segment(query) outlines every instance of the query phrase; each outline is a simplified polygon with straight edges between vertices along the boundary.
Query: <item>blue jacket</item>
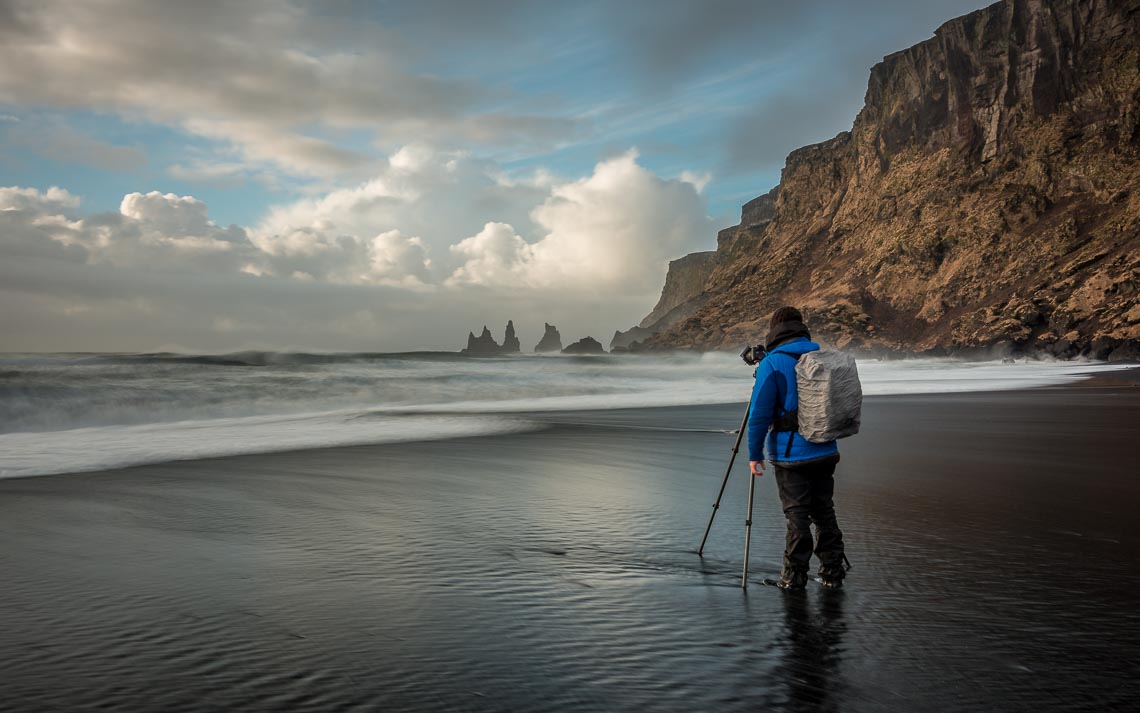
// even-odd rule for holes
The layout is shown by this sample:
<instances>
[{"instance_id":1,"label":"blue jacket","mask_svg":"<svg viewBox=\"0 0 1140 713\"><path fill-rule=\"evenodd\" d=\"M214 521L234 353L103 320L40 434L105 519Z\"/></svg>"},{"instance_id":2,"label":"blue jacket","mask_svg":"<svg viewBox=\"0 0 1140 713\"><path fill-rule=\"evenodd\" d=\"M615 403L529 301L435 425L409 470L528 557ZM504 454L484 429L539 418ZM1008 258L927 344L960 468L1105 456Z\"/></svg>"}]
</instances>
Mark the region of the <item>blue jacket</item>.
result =
<instances>
[{"instance_id":1,"label":"blue jacket","mask_svg":"<svg viewBox=\"0 0 1140 713\"><path fill-rule=\"evenodd\" d=\"M778 346L769 353L758 366L752 395L748 427L748 441L751 461L765 460L764 447L766 442L769 460L776 463L808 461L838 454L838 448L835 440L822 444L815 444L806 440L797 432L769 432L773 419L780 414L798 408L798 396L795 373L796 359L792 356L819 350L820 346L804 337L797 337ZM788 438L792 439L790 451L788 451Z\"/></svg>"}]
</instances>

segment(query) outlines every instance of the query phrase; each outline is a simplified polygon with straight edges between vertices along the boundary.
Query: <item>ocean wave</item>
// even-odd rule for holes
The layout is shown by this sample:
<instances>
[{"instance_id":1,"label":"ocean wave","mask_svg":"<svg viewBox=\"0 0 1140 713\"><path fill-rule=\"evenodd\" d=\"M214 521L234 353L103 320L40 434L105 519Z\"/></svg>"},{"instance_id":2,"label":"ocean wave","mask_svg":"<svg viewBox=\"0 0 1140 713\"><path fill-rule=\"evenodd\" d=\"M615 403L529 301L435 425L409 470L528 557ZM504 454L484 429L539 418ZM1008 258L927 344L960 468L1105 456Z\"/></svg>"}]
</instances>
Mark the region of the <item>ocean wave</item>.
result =
<instances>
[{"instance_id":1,"label":"ocean wave","mask_svg":"<svg viewBox=\"0 0 1140 713\"><path fill-rule=\"evenodd\" d=\"M34 433L0 434L0 478L85 472L162 462L318 448L434 440L524 432L545 427L535 420L465 416L389 415L384 418L357 419L355 412L303 414L285 417L260 417L90 428Z\"/></svg>"},{"instance_id":2,"label":"ocean wave","mask_svg":"<svg viewBox=\"0 0 1140 713\"><path fill-rule=\"evenodd\" d=\"M19 475L218 455L499 432L528 421L515 415L551 411L578 411L745 402L752 389L752 371L731 354L578 357L518 356L482 359L435 353L317 355L296 353L242 352L224 355L135 354L0 355L0 472ZM1034 361L1008 364L932 359L864 360L859 365L866 396L1004 390L1068 383L1116 366L1092 363Z\"/></svg>"}]
</instances>

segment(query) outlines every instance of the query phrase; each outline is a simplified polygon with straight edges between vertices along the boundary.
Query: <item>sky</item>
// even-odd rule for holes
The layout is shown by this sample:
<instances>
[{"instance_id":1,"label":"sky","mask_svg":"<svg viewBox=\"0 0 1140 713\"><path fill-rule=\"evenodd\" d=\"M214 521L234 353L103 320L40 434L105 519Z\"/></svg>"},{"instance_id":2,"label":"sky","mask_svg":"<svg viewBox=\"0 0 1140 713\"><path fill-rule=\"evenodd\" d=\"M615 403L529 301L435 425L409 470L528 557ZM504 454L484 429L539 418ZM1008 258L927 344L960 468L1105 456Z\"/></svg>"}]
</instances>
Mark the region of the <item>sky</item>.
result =
<instances>
[{"instance_id":1,"label":"sky","mask_svg":"<svg viewBox=\"0 0 1140 713\"><path fill-rule=\"evenodd\" d=\"M540 339L545 321L558 325L565 344L590 334L604 343L651 311L671 259L715 247L716 230L739 222L739 205L775 186L788 152L848 130L863 101L869 69L885 55L927 39L942 22L986 5L975 0L898 0L771 2L766 0L540 1L508 0L326 1L0 0L0 351L234 351L252 349L339 351L456 350L486 323L500 340L506 320L513 319L526 350Z\"/></svg>"}]
</instances>

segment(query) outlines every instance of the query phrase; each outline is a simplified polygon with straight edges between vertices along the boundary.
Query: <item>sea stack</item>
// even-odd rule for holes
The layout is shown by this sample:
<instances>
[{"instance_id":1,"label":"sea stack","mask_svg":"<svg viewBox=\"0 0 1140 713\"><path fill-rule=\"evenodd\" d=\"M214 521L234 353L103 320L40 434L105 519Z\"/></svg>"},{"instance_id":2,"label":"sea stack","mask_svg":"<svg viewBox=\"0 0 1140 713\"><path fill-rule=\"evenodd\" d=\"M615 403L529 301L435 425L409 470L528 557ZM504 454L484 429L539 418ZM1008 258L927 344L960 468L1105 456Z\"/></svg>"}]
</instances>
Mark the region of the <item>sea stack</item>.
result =
<instances>
[{"instance_id":1,"label":"sea stack","mask_svg":"<svg viewBox=\"0 0 1140 713\"><path fill-rule=\"evenodd\" d=\"M509 320L506 327L504 341L500 352L506 354L521 352L521 347L520 342L516 335L513 321Z\"/></svg>"},{"instance_id":2,"label":"sea stack","mask_svg":"<svg viewBox=\"0 0 1140 713\"><path fill-rule=\"evenodd\" d=\"M553 352L558 352L562 351L562 344L559 332L556 327L546 322L544 334L539 343L535 346L534 350L536 353Z\"/></svg>"},{"instance_id":3,"label":"sea stack","mask_svg":"<svg viewBox=\"0 0 1140 713\"><path fill-rule=\"evenodd\" d=\"M466 348L460 353L473 356L493 356L501 353L501 348L495 341L486 325L485 325L480 336L476 337L473 333L469 333L468 344Z\"/></svg>"},{"instance_id":4,"label":"sea stack","mask_svg":"<svg viewBox=\"0 0 1140 713\"><path fill-rule=\"evenodd\" d=\"M562 354L572 354L576 355L593 354L607 354L602 344L592 337L588 336L562 349Z\"/></svg>"}]
</instances>

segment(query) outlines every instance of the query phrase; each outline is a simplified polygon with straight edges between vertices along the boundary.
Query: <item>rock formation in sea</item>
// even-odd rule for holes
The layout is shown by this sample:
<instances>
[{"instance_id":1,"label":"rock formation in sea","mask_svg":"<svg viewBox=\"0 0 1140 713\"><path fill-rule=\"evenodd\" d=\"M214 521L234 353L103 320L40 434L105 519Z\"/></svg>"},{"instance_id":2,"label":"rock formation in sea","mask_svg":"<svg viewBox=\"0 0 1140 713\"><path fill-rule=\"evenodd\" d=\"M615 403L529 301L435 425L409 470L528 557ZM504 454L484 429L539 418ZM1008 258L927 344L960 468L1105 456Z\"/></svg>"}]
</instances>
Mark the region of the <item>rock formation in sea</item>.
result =
<instances>
[{"instance_id":1,"label":"rock formation in sea","mask_svg":"<svg viewBox=\"0 0 1140 713\"><path fill-rule=\"evenodd\" d=\"M516 335L513 321L509 320L506 327L504 341L500 352L506 354L521 352L520 342Z\"/></svg>"},{"instance_id":2,"label":"rock formation in sea","mask_svg":"<svg viewBox=\"0 0 1140 713\"><path fill-rule=\"evenodd\" d=\"M485 325L481 334L477 338L473 333L469 333L467 347L459 353L474 356L493 356L520 352L520 343L515 332L513 321L508 321L505 332L504 341L501 346L495 341L486 325Z\"/></svg>"},{"instance_id":3,"label":"rock formation in sea","mask_svg":"<svg viewBox=\"0 0 1140 713\"><path fill-rule=\"evenodd\" d=\"M571 344L562 350L562 354L605 354L606 352L602 344L592 337L587 336L580 340Z\"/></svg>"},{"instance_id":4,"label":"rock formation in sea","mask_svg":"<svg viewBox=\"0 0 1140 713\"><path fill-rule=\"evenodd\" d=\"M741 223L718 234L716 254L699 253L672 263L660 303L640 326L662 330L645 342L649 348L717 349L738 347L763 337L770 312L782 304L800 305L816 337L845 348L934 354L979 351L1052 353L1062 357L1140 358L1140 0L1006 0L943 24L930 39L887 57L871 70L864 106L848 132L789 154L778 187L744 205ZM689 269L689 259L709 270Z\"/></svg>"},{"instance_id":5,"label":"rock formation in sea","mask_svg":"<svg viewBox=\"0 0 1140 713\"><path fill-rule=\"evenodd\" d=\"M559 332L555 326L545 323L544 333L541 339L534 349L535 353L552 352L560 352L562 349L562 344Z\"/></svg>"},{"instance_id":6,"label":"rock formation in sea","mask_svg":"<svg viewBox=\"0 0 1140 713\"><path fill-rule=\"evenodd\" d=\"M467 347L460 352L463 354L474 356L493 356L501 353L502 348L494 339L487 326L484 326L481 335L477 337L472 333L469 334Z\"/></svg>"}]
</instances>

